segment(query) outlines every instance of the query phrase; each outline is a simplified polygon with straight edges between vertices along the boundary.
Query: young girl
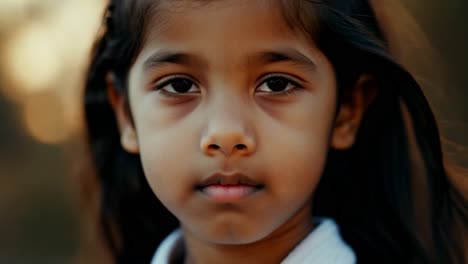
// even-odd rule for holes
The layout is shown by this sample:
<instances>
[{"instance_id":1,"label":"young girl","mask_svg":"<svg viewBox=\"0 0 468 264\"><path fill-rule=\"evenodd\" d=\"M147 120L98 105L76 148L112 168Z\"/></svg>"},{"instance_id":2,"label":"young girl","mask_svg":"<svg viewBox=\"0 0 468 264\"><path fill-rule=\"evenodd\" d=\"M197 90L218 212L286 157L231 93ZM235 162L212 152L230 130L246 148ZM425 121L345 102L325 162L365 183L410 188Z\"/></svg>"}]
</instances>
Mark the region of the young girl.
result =
<instances>
[{"instance_id":1,"label":"young girl","mask_svg":"<svg viewBox=\"0 0 468 264\"><path fill-rule=\"evenodd\" d=\"M86 85L85 104L88 138L101 189L101 224L117 263L380 263L464 263L463 241L467 220L467 203L450 184L444 167L437 126L428 104L420 88L409 73L396 63L389 51L389 43L375 15L375 7L368 0L247 0L111 0L106 16L106 28L95 49Z\"/></svg>"}]
</instances>

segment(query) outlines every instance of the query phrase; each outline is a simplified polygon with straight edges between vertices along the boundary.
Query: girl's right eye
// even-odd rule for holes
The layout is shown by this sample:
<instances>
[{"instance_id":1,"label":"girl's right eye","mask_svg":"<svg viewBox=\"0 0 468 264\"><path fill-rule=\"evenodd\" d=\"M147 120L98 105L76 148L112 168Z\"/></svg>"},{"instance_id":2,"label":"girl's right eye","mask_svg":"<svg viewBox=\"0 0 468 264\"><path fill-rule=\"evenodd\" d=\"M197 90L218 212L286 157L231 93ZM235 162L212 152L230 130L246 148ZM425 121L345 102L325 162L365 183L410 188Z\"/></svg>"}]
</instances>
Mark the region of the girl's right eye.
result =
<instances>
[{"instance_id":1,"label":"girl's right eye","mask_svg":"<svg viewBox=\"0 0 468 264\"><path fill-rule=\"evenodd\" d=\"M155 90L166 96L180 96L184 94L191 93L198 93L199 89L192 80L189 79L184 77L173 77L167 80L166 80L161 83L156 85Z\"/></svg>"}]
</instances>

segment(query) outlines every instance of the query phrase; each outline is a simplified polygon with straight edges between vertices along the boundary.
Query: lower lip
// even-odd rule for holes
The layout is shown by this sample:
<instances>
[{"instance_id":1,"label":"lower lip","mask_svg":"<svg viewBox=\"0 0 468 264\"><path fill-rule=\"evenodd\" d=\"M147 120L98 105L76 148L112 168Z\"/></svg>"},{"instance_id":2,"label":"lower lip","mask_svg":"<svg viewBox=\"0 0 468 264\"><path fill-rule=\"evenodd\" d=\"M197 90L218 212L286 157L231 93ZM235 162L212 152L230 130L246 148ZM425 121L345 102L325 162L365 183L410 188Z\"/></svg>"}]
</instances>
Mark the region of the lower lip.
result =
<instances>
[{"instance_id":1,"label":"lower lip","mask_svg":"<svg viewBox=\"0 0 468 264\"><path fill-rule=\"evenodd\" d=\"M210 199L216 202L222 203L235 202L239 201L252 195L257 192L260 188L255 186L245 185L212 185L204 187L200 191Z\"/></svg>"}]
</instances>

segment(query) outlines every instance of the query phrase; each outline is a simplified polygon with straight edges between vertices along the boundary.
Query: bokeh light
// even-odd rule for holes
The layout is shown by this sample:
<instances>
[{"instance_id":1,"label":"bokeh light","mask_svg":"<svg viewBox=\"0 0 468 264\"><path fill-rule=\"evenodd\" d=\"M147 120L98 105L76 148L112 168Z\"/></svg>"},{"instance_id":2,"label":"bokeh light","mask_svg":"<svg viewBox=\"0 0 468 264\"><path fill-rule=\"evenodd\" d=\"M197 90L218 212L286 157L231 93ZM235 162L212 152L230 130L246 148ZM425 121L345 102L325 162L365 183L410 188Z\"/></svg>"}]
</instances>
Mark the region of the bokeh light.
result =
<instances>
[{"instance_id":1,"label":"bokeh light","mask_svg":"<svg viewBox=\"0 0 468 264\"><path fill-rule=\"evenodd\" d=\"M23 108L23 115L24 124L28 132L36 139L42 143L55 144L62 142L69 137L71 133L70 128L67 124L65 115L63 109L64 108L57 96L53 94L44 93L40 96L28 97Z\"/></svg>"},{"instance_id":2,"label":"bokeh light","mask_svg":"<svg viewBox=\"0 0 468 264\"><path fill-rule=\"evenodd\" d=\"M85 73L93 40L98 34L103 12L108 0L0 0L0 115L2 122L0 126L0 217L0 263L74 263L79 237L70 230L77 229L78 219L85 214L70 205L77 197L86 176L96 180L93 176L69 172L82 169L82 155L77 154L82 145L77 136L83 129L82 112L82 97ZM454 179L455 183L468 195L468 156L464 147L468 146L468 109L465 105L468 97L466 68L468 37L466 11L468 0L431 1L421 0L400 0L408 7L427 35L423 42L412 42L410 38L402 37L400 45L394 47L402 63L413 71L417 80L423 84L425 91L441 120L440 125L445 136L446 158L456 161L462 166L454 167L460 177ZM99 236L97 227L91 224L81 231L90 234L86 241L88 254L99 256L106 253L104 248L93 244L94 235ZM408 32L408 25L398 24L403 20L400 13L393 12L391 18L396 14L400 22L391 24L396 35L401 31ZM96 186L91 181L87 187L89 192L97 196L89 199L98 204ZM90 261L85 257L75 263L108 263L100 260ZM437 51L437 60L427 54L433 49ZM444 69L439 72L434 69Z\"/></svg>"},{"instance_id":3,"label":"bokeh light","mask_svg":"<svg viewBox=\"0 0 468 264\"><path fill-rule=\"evenodd\" d=\"M28 0L2 0L0 6L0 30L9 28L17 23L17 21L23 19L26 15L26 9Z\"/></svg>"},{"instance_id":4,"label":"bokeh light","mask_svg":"<svg viewBox=\"0 0 468 264\"><path fill-rule=\"evenodd\" d=\"M41 8L37 1L29 0L16 1L10 0L2 3L2 10L8 9L14 14L23 14L36 9L37 14L31 19L12 18L6 11L0 11L8 17L7 21L14 21L15 30L9 32L7 40L0 52L3 59L0 66L3 72L6 85L0 85L4 95L23 109L23 122L31 137L42 143L51 144L59 144L69 139L81 127L80 110L80 91L83 84L83 78L92 42L97 34L105 1L84 0L80 1L74 0L62 1L59 5L53 6L53 1L49 3L50 7L44 2L45 7ZM42 14L40 10L47 10L47 14ZM50 95L45 98L43 94Z\"/></svg>"},{"instance_id":5,"label":"bokeh light","mask_svg":"<svg viewBox=\"0 0 468 264\"><path fill-rule=\"evenodd\" d=\"M11 92L20 93L14 96L15 98L19 96L28 96L34 93L53 88L53 83L58 76L62 60L58 51L59 47L52 37L51 31L45 24L39 23L31 23L13 34L8 43L4 51L6 55L5 63L7 64L6 73L16 85L16 89Z\"/></svg>"}]
</instances>

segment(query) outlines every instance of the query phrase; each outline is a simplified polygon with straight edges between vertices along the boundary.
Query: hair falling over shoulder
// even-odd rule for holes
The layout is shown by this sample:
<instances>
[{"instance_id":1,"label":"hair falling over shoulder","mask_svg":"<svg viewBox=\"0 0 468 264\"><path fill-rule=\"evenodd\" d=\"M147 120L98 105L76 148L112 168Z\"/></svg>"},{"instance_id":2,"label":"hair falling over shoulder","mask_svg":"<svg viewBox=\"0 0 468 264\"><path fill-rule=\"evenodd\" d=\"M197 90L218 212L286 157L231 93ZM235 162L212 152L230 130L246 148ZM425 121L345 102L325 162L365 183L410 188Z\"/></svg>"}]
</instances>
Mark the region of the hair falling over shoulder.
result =
<instances>
[{"instance_id":1,"label":"hair falling over shoulder","mask_svg":"<svg viewBox=\"0 0 468 264\"><path fill-rule=\"evenodd\" d=\"M466 263L466 237L468 226L468 203L451 182L444 164L439 134L435 119L421 88L409 72L400 65L393 51L395 34L389 31L391 6L397 5L396 1L338 0L303 0L293 1L280 0L285 19L292 28L313 39L331 62L336 72L338 87L338 103L345 103L354 83L361 74L371 74L378 83L378 93L366 113L355 144L351 149L344 151L330 150L326 168L314 198L313 210L315 215L333 217L339 224L343 237L356 253L359 263ZM178 226L178 222L154 195L145 178L139 156L128 153L121 147L117 123L107 95L106 77L112 72L119 93L126 95L128 72L140 50L150 18L158 15L158 0L112 0L105 16L102 36L96 42L87 76L84 98L84 105L89 153L100 188L99 197L99 221L110 250L117 263L148 263L161 240Z\"/></svg>"}]
</instances>

